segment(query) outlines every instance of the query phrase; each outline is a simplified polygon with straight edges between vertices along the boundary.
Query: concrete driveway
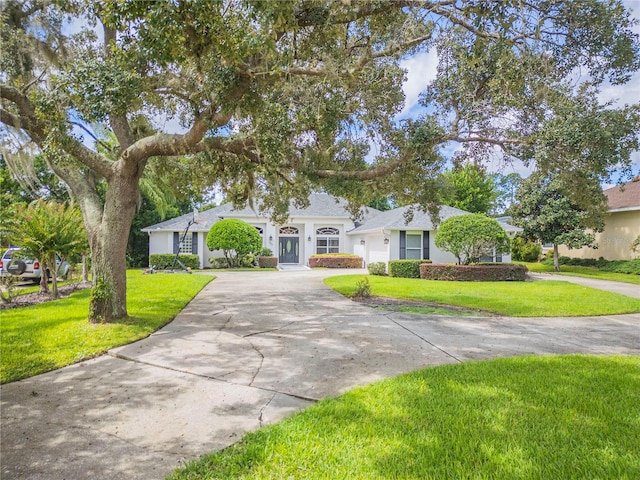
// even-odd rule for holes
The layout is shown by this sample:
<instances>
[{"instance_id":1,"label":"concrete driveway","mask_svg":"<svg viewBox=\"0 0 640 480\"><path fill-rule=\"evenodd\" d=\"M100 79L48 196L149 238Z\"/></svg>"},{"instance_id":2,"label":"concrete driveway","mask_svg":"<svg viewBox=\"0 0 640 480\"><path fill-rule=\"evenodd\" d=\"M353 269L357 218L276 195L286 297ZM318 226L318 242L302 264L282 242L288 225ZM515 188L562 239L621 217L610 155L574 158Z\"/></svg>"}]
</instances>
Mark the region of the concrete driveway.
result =
<instances>
[{"instance_id":1,"label":"concrete driveway","mask_svg":"<svg viewBox=\"0 0 640 480\"><path fill-rule=\"evenodd\" d=\"M380 312L348 300L322 285L323 277L341 272L322 270L286 272L224 272L204 289L172 323L145 340L112 350L109 355L1 387L1 478L6 479L111 479L162 479L183 462L236 442L243 434L306 407L321 398L339 394L355 386L427 366L480 359L529 354L583 353L640 355L640 315L581 318L547 318L465 317L455 318Z\"/></svg>"}]
</instances>

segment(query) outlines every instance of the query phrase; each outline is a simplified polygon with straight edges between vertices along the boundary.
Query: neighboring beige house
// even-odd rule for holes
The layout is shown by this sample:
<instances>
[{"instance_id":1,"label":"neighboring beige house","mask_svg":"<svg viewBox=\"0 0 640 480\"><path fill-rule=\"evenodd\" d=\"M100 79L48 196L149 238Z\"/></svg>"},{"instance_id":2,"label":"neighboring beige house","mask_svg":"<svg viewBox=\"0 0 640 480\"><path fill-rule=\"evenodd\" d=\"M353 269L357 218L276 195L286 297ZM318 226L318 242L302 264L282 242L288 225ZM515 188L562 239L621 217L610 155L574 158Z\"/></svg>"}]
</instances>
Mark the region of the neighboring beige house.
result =
<instances>
[{"instance_id":1,"label":"neighboring beige house","mask_svg":"<svg viewBox=\"0 0 640 480\"><path fill-rule=\"evenodd\" d=\"M585 248L571 250L564 246L559 246L559 254L577 258L596 258L603 257L608 260L631 260L637 256L630 248L631 244L640 234L640 175L622 186L616 186L604 191L608 199L608 213L605 219L605 227L603 232L596 234L597 249Z\"/></svg>"}]
</instances>

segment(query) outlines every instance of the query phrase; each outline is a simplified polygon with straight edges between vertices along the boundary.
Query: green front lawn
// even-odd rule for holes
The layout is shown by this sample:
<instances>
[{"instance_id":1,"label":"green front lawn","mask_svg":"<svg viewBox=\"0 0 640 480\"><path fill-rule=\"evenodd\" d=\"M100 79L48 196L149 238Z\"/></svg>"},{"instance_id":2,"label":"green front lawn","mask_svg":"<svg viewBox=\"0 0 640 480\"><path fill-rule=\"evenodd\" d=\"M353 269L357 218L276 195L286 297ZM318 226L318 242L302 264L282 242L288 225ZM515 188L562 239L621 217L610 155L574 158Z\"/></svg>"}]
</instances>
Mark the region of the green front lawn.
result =
<instances>
[{"instance_id":1,"label":"green front lawn","mask_svg":"<svg viewBox=\"0 0 640 480\"><path fill-rule=\"evenodd\" d=\"M640 479L639 421L640 417L640 357L553 356L549 357L523 357L451 365L429 368L353 390L337 398L326 400L277 424L246 435L242 441L222 451L205 456L173 474L170 480L241 479L466 479Z\"/></svg>"},{"instance_id":2,"label":"green front lawn","mask_svg":"<svg viewBox=\"0 0 640 480\"><path fill-rule=\"evenodd\" d=\"M202 275L170 274L145 275L140 271L127 271L128 310L130 318L124 322L109 324L90 324L87 319L90 289L79 291L66 298L38 305L1 311L0 319L0 350L2 354L0 365L0 381L4 383L32 376L102 354L111 348L144 338L173 319L196 294L215 277Z\"/></svg>"},{"instance_id":3,"label":"green front lawn","mask_svg":"<svg viewBox=\"0 0 640 480\"><path fill-rule=\"evenodd\" d=\"M591 267L564 265L560 265L561 272L553 272L553 266L537 262L533 263L529 262L512 262L519 264L524 265L532 272L555 273L555 274L608 280L640 285L640 275L608 272L599 270L595 267Z\"/></svg>"},{"instance_id":4,"label":"green front lawn","mask_svg":"<svg viewBox=\"0 0 640 480\"><path fill-rule=\"evenodd\" d=\"M516 317L582 316L619 314L640 312L640 300L626 296L560 281L520 282L465 282L439 281L373 276L368 276L372 291L372 295L424 301L456 306ZM352 296L355 290L356 282L362 279L362 275L345 275L326 278L324 283L345 296Z\"/></svg>"}]
</instances>

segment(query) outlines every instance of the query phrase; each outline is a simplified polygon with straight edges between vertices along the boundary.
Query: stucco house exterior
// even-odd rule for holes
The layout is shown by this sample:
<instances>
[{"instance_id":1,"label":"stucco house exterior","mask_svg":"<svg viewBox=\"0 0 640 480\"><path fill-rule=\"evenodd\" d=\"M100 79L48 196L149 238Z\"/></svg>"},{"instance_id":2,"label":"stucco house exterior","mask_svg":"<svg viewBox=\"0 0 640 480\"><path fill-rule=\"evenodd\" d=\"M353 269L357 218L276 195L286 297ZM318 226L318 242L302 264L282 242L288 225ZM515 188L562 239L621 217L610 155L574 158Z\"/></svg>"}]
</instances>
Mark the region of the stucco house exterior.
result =
<instances>
[{"instance_id":1,"label":"stucco house exterior","mask_svg":"<svg viewBox=\"0 0 640 480\"><path fill-rule=\"evenodd\" d=\"M590 248L570 249L564 246L559 246L559 254L577 258L596 258L603 257L608 260L631 260L636 256L630 249L631 244L640 234L640 176L636 176L632 181L620 186L616 186L603 191L608 200L608 213L605 219L605 226L603 232L596 234L597 249Z\"/></svg>"},{"instance_id":2,"label":"stucco house exterior","mask_svg":"<svg viewBox=\"0 0 640 480\"><path fill-rule=\"evenodd\" d=\"M428 214L416 209L410 223L405 222L405 213L409 207L402 207L384 212L368 207L363 209L361 221L353 222L344 200L322 193L316 193L309 196L309 206L305 208L290 206L288 223L276 226L267 218L259 215L249 207L236 211L229 203L198 213L198 223L191 225L186 239L180 249L181 253L193 253L199 255L201 268L211 267L209 259L223 256L221 252L210 252L206 245L206 235L214 223L225 218L234 218L243 220L256 228L262 237L264 247L268 247L279 260L279 264L307 265L311 255L319 253L353 253L363 257L365 265L371 262L386 262L397 259L429 259L437 263L455 263L455 256L434 246L435 226ZM177 253L180 239L193 214L187 214L143 229L149 234L149 254ZM443 206L440 212L440 220L469 213L452 207ZM506 255L483 260L510 262L510 256ZM513 234L520 229L501 222L507 233Z\"/></svg>"}]
</instances>

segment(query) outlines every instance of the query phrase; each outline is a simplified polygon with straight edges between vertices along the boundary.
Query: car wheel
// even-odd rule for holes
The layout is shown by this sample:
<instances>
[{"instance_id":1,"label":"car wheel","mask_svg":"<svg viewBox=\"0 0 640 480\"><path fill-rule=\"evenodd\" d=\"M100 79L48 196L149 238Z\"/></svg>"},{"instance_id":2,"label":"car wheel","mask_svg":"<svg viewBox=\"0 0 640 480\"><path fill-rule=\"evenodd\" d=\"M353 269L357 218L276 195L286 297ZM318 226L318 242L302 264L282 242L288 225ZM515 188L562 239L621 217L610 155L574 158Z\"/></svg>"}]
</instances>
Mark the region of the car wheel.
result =
<instances>
[{"instance_id":1,"label":"car wheel","mask_svg":"<svg viewBox=\"0 0 640 480\"><path fill-rule=\"evenodd\" d=\"M26 265L24 261L15 259L11 261L11 262L7 268L7 270L10 274L18 276L18 275L22 275L26 270Z\"/></svg>"}]
</instances>

